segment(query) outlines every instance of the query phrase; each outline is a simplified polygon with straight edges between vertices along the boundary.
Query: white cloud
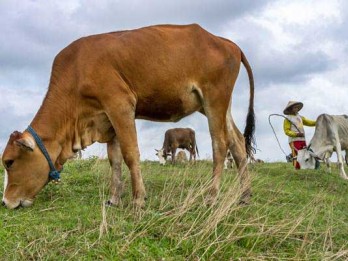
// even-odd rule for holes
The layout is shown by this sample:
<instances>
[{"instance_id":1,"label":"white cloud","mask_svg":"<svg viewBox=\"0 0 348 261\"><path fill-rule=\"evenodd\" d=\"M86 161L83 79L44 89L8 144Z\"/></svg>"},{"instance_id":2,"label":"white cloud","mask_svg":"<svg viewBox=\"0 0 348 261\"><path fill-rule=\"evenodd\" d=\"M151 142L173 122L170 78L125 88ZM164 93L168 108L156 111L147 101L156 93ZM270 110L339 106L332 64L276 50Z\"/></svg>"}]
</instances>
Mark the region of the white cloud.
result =
<instances>
[{"instance_id":1,"label":"white cloud","mask_svg":"<svg viewBox=\"0 0 348 261\"><path fill-rule=\"evenodd\" d=\"M257 157L268 160L284 160L284 156L279 149L268 122L268 115L272 113L281 113L288 100L299 100L304 102L305 106L301 112L309 118L314 118L324 112L335 114L348 113L346 102L348 98L348 60L348 33L346 29L348 25L348 5L344 0L274 1L163 1L151 0L146 2L134 0L129 1L93 0L85 1L75 0L71 1L0 1L0 34L6 37L0 43L0 134L0 150L7 141L9 133L16 129L22 130L29 123L39 107L47 88L51 64L55 55L70 42L85 35L123 29L128 29L158 23L199 23L213 33L231 39L239 45L246 55L253 69L255 77L257 125L256 134L259 151ZM197 114L177 123L153 123L142 121L137 122L140 149L143 159L154 159L154 149L162 145L164 130L173 127L193 127L196 131L201 157L211 157L211 144L206 117ZM244 69L242 69L234 90L232 114L240 130L243 131L249 94L248 80ZM274 118L274 124L283 147L288 148L287 139L282 131L282 120ZM94 145L84 155L95 154L99 156L106 154L106 145ZM308 128L307 135L309 141L313 130Z\"/></svg>"},{"instance_id":2,"label":"white cloud","mask_svg":"<svg viewBox=\"0 0 348 261\"><path fill-rule=\"evenodd\" d=\"M2 94L0 97L0 111L4 112L11 109L11 113L15 116L24 116L29 114L31 116L35 114L41 104L44 95L43 95L42 91L34 90L22 89L19 91L15 89L10 89L0 86L0 91Z\"/></svg>"},{"instance_id":3,"label":"white cloud","mask_svg":"<svg viewBox=\"0 0 348 261\"><path fill-rule=\"evenodd\" d=\"M279 24L283 25L298 26L304 26L313 25L317 26L319 20L324 20L327 22L334 22L341 21L340 8L340 2L336 0L329 1L325 0L309 0L305 1L297 0L290 1L284 0L279 1L274 1L274 3L270 4L265 16L269 21L275 20Z\"/></svg>"}]
</instances>

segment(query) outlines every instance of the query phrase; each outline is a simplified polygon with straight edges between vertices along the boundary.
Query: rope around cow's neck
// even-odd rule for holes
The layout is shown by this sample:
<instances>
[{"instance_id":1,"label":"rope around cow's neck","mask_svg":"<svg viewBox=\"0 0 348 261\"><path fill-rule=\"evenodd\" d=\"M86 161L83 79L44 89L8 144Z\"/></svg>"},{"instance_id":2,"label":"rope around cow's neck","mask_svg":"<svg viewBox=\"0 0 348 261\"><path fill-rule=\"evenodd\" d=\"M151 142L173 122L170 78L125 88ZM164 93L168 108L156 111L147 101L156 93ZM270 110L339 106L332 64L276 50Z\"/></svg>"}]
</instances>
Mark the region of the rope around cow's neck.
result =
<instances>
[{"instance_id":1,"label":"rope around cow's neck","mask_svg":"<svg viewBox=\"0 0 348 261\"><path fill-rule=\"evenodd\" d=\"M279 147L286 157L287 155L287 154L282 147L278 138L275 131L273 126L272 126L270 118L272 117L270 116L276 116L283 117L285 119L289 120L292 125L300 132L300 131L296 125L286 117L284 115L278 114L270 114L268 118L269 123L271 127L277 141Z\"/></svg>"},{"instance_id":2,"label":"rope around cow's neck","mask_svg":"<svg viewBox=\"0 0 348 261\"><path fill-rule=\"evenodd\" d=\"M51 180L55 183L59 182L60 180L60 173L55 167L48 152L39 136L31 126L29 125L27 129L27 130L33 137L41 152L42 152L48 163L50 170L48 175L50 180Z\"/></svg>"}]
</instances>

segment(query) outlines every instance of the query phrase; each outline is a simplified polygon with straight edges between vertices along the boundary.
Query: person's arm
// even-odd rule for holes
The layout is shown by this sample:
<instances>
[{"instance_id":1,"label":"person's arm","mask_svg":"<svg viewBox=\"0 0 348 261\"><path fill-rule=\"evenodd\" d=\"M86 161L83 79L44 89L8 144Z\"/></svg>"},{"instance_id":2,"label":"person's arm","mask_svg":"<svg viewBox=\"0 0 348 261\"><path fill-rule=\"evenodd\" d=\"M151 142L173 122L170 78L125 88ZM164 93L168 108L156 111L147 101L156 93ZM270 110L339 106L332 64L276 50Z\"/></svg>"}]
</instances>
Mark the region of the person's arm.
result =
<instances>
[{"instance_id":1,"label":"person's arm","mask_svg":"<svg viewBox=\"0 0 348 261\"><path fill-rule=\"evenodd\" d=\"M315 126L316 122L315 120L311 120L306 118L302 116L301 116L303 123L305 126Z\"/></svg>"},{"instance_id":2,"label":"person's arm","mask_svg":"<svg viewBox=\"0 0 348 261\"><path fill-rule=\"evenodd\" d=\"M290 137L298 137L298 134L300 134L291 130L291 122L287 119L285 119L283 124L283 128L286 135Z\"/></svg>"}]
</instances>

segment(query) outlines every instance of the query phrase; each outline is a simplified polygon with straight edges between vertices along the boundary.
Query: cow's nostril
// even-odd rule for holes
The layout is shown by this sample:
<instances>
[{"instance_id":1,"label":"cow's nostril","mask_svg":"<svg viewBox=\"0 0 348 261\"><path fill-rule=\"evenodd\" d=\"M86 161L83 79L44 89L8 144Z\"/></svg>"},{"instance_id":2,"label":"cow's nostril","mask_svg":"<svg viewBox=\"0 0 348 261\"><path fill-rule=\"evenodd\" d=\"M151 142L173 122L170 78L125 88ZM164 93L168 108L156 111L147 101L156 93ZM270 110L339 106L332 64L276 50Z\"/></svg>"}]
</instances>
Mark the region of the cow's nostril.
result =
<instances>
[{"instance_id":1,"label":"cow's nostril","mask_svg":"<svg viewBox=\"0 0 348 261\"><path fill-rule=\"evenodd\" d=\"M3 200L2 202L2 206L5 206L5 202Z\"/></svg>"}]
</instances>

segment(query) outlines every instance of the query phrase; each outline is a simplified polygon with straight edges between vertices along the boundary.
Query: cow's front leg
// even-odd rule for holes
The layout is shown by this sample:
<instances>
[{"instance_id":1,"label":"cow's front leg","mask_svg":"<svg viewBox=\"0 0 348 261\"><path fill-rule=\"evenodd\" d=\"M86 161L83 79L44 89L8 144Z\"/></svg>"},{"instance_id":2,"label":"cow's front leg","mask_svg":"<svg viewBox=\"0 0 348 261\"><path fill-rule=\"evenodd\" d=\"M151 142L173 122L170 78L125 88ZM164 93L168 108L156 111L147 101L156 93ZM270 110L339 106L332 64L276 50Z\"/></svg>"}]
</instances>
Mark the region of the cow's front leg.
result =
<instances>
[{"instance_id":1,"label":"cow's front leg","mask_svg":"<svg viewBox=\"0 0 348 261\"><path fill-rule=\"evenodd\" d=\"M172 164L175 164L175 160L176 148L172 148L171 153L171 158L172 162L171 160Z\"/></svg>"},{"instance_id":2,"label":"cow's front leg","mask_svg":"<svg viewBox=\"0 0 348 261\"><path fill-rule=\"evenodd\" d=\"M135 114L134 110L135 106L135 98L133 105L130 101L130 96L122 96L119 94L116 99L109 100L110 102L105 101L106 112L115 130L123 157L123 159L130 171L134 206L139 207L143 207L145 204L145 190L140 168L140 155L138 147L135 120Z\"/></svg>"},{"instance_id":3,"label":"cow's front leg","mask_svg":"<svg viewBox=\"0 0 348 261\"><path fill-rule=\"evenodd\" d=\"M122 168L122 159L123 159L121 151L120 144L116 136L115 136L112 141L108 142L107 145L107 149L108 157L111 168L112 175L111 179L110 190L110 199L105 203L109 206L116 206L120 204L121 202L121 197L123 190L123 185L121 177L122 175L121 166Z\"/></svg>"},{"instance_id":4,"label":"cow's front leg","mask_svg":"<svg viewBox=\"0 0 348 261\"><path fill-rule=\"evenodd\" d=\"M331 163L329 158L325 158L324 161L327 167L327 172L331 173Z\"/></svg>"}]
</instances>

